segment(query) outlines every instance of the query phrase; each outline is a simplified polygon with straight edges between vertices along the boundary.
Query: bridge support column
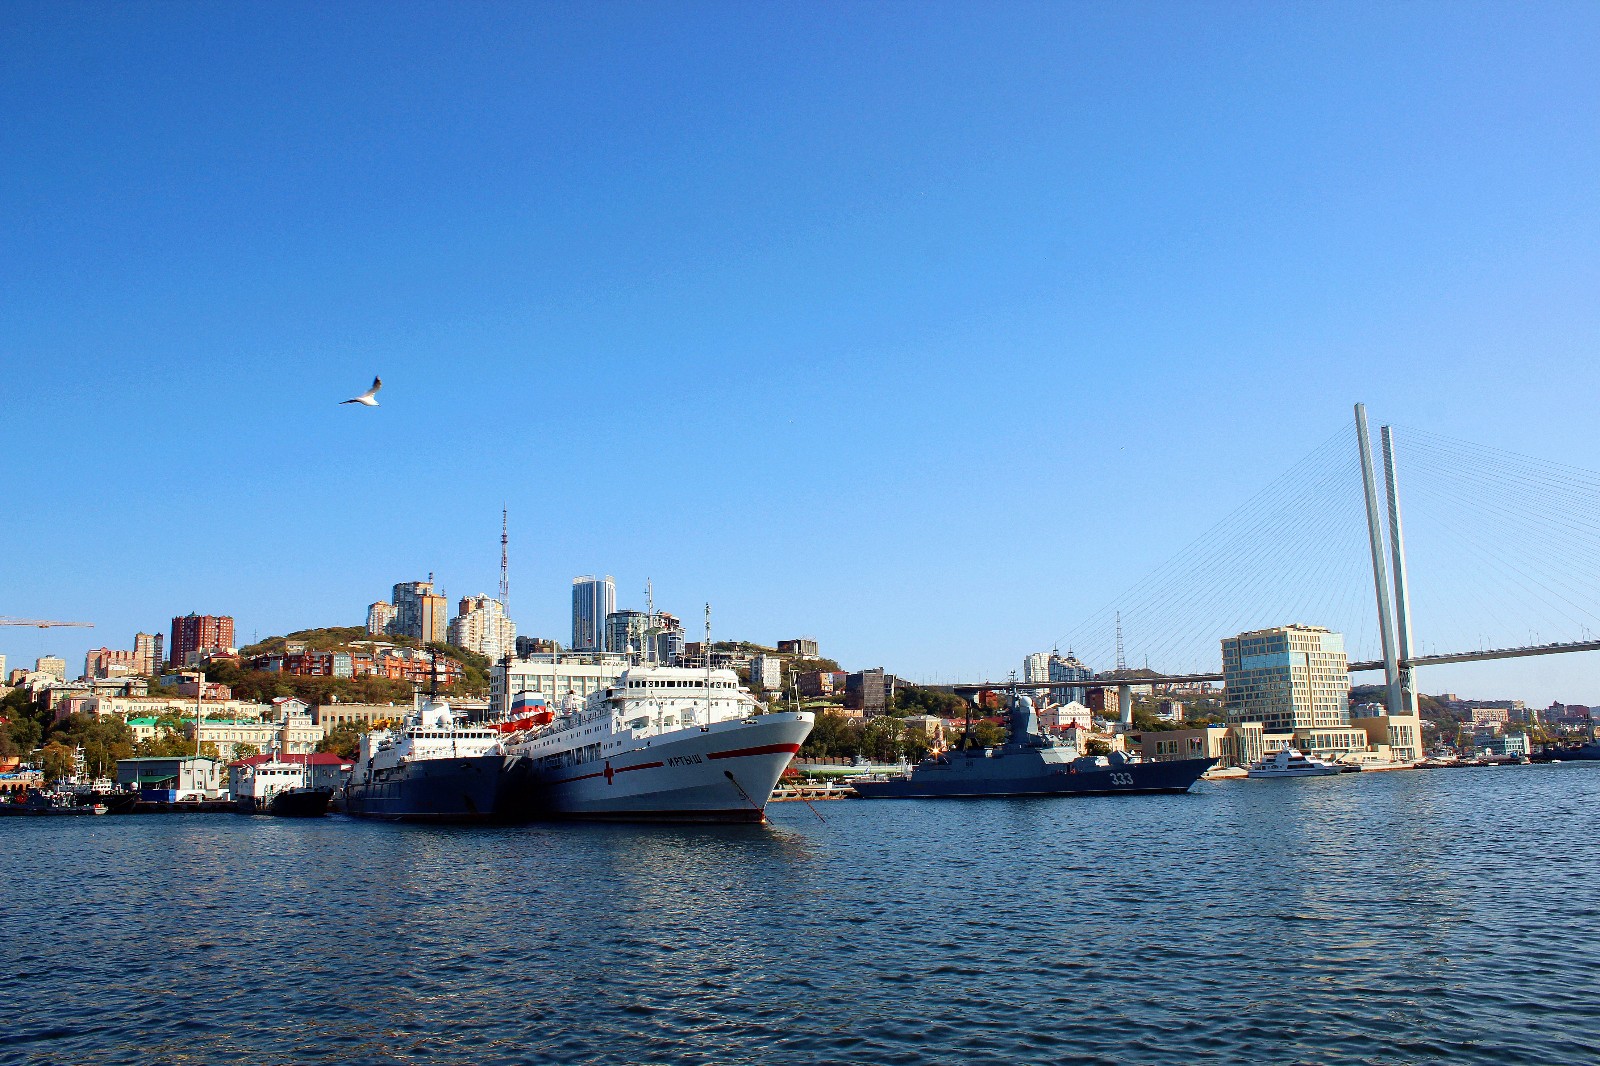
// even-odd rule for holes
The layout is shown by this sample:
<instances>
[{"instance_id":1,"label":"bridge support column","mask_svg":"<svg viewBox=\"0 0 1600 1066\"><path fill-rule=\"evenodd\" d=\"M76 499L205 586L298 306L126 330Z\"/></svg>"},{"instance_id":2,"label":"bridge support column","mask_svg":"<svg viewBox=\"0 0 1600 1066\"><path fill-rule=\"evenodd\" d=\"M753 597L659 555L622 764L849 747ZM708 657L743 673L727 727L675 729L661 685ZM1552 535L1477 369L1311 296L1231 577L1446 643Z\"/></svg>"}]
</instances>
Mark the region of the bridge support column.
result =
<instances>
[{"instance_id":1,"label":"bridge support column","mask_svg":"<svg viewBox=\"0 0 1600 1066\"><path fill-rule=\"evenodd\" d=\"M1132 694L1130 685L1119 685L1117 690L1118 696L1119 719L1123 732L1130 731L1133 725L1132 708Z\"/></svg>"},{"instance_id":2,"label":"bridge support column","mask_svg":"<svg viewBox=\"0 0 1600 1066\"><path fill-rule=\"evenodd\" d=\"M1402 713L1401 706L1397 656L1394 644L1394 626L1390 603L1389 584L1385 566L1382 521L1380 517L1367 419L1364 404L1357 403L1355 407L1357 437L1369 531L1369 538L1375 584L1387 690L1386 706L1390 716Z\"/></svg>"},{"instance_id":3,"label":"bridge support column","mask_svg":"<svg viewBox=\"0 0 1600 1066\"><path fill-rule=\"evenodd\" d=\"M1397 642L1398 676L1402 713L1412 715L1418 714L1415 680L1411 661L1414 656L1409 605L1409 591L1401 514L1398 492L1393 440L1390 426L1383 426L1380 431L1385 473L1391 552L1393 567L1394 602Z\"/></svg>"}]
</instances>

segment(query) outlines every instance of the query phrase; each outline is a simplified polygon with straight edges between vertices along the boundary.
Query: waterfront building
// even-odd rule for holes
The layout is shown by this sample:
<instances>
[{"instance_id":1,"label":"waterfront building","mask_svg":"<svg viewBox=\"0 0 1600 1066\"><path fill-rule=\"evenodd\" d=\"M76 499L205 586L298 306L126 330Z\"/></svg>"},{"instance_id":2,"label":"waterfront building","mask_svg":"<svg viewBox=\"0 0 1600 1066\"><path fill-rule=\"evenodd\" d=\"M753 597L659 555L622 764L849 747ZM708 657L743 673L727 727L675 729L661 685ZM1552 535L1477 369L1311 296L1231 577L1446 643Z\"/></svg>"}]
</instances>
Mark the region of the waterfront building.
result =
<instances>
[{"instance_id":1,"label":"waterfront building","mask_svg":"<svg viewBox=\"0 0 1600 1066\"><path fill-rule=\"evenodd\" d=\"M227 765L229 794L238 797L241 774L246 767L257 766L275 759L285 762L306 765L309 771L309 785L314 788L341 788L354 768L354 760L345 758L335 753L322 752L318 753L277 754L266 753L232 761Z\"/></svg>"},{"instance_id":2,"label":"waterfront building","mask_svg":"<svg viewBox=\"0 0 1600 1066\"><path fill-rule=\"evenodd\" d=\"M1093 671L1074 656L1070 649L1064 657L1055 652L1051 653L1047 661L1047 676L1044 680L1055 682L1079 682L1094 679ZM1077 702L1081 704L1087 704L1088 689L1080 686L1052 689L1052 696L1063 702Z\"/></svg>"},{"instance_id":3,"label":"waterfront building","mask_svg":"<svg viewBox=\"0 0 1600 1066\"><path fill-rule=\"evenodd\" d=\"M760 655L753 658L749 670L749 683L751 688L777 692L782 686L781 673L782 660L774 655Z\"/></svg>"},{"instance_id":4,"label":"waterfront building","mask_svg":"<svg viewBox=\"0 0 1600 1066\"><path fill-rule=\"evenodd\" d=\"M1212 758L1218 760L1219 765L1230 766L1238 765L1234 735L1228 726L1213 725L1184 729L1143 732L1140 739L1140 755L1149 761L1173 761L1198 758Z\"/></svg>"},{"instance_id":5,"label":"waterfront building","mask_svg":"<svg viewBox=\"0 0 1600 1066\"><path fill-rule=\"evenodd\" d=\"M483 593L477 596L463 597L458 604L458 615L449 622L448 642L496 661L515 652L516 646L515 625L505 614L502 602Z\"/></svg>"},{"instance_id":6,"label":"waterfront building","mask_svg":"<svg viewBox=\"0 0 1600 1066\"><path fill-rule=\"evenodd\" d=\"M147 676L157 676L165 664L164 649L164 634L139 632L135 636L133 653L138 673Z\"/></svg>"},{"instance_id":7,"label":"waterfront building","mask_svg":"<svg viewBox=\"0 0 1600 1066\"><path fill-rule=\"evenodd\" d=\"M1501 756L1527 756L1531 751L1528 736L1522 733L1506 733L1496 735L1474 736L1474 749L1487 754Z\"/></svg>"},{"instance_id":8,"label":"waterfront building","mask_svg":"<svg viewBox=\"0 0 1600 1066\"><path fill-rule=\"evenodd\" d=\"M1400 763L1415 762L1423 757L1422 729L1420 717L1416 714L1388 715L1386 708L1380 705L1364 705L1362 716L1351 718L1351 728L1360 730L1365 734L1369 749L1375 751L1380 759Z\"/></svg>"},{"instance_id":9,"label":"waterfront building","mask_svg":"<svg viewBox=\"0 0 1600 1066\"><path fill-rule=\"evenodd\" d=\"M66 682L66 661L62 658L48 655L36 658L35 673L47 675L61 682Z\"/></svg>"},{"instance_id":10,"label":"waterfront building","mask_svg":"<svg viewBox=\"0 0 1600 1066\"><path fill-rule=\"evenodd\" d=\"M402 582L393 586L392 597L395 613L390 631L393 635L408 636L426 643L444 642L447 634L448 602L442 592L436 591L431 573L427 581Z\"/></svg>"},{"instance_id":11,"label":"waterfront building","mask_svg":"<svg viewBox=\"0 0 1600 1066\"><path fill-rule=\"evenodd\" d=\"M170 662L175 667L182 668L190 665L209 655L233 651L235 631L232 616L203 616L192 613L186 616L171 618Z\"/></svg>"},{"instance_id":12,"label":"waterfront building","mask_svg":"<svg viewBox=\"0 0 1600 1066\"><path fill-rule=\"evenodd\" d=\"M524 692L541 695L552 708L560 709L569 695L581 704L591 693L608 688L629 666L626 656L600 652L564 652L533 656L495 664L491 673L491 704L498 713L507 713L512 697Z\"/></svg>"},{"instance_id":13,"label":"waterfront building","mask_svg":"<svg viewBox=\"0 0 1600 1066\"><path fill-rule=\"evenodd\" d=\"M1342 635L1316 626L1290 625L1244 633L1221 641L1226 709L1229 723L1260 722L1268 732L1288 732L1349 726L1349 677Z\"/></svg>"},{"instance_id":14,"label":"waterfront building","mask_svg":"<svg viewBox=\"0 0 1600 1066\"><path fill-rule=\"evenodd\" d=\"M609 613L605 619L604 650L620 654L633 656L635 661L641 661L646 657L650 617L644 612L625 609Z\"/></svg>"},{"instance_id":15,"label":"waterfront building","mask_svg":"<svg viewBox=\"0 0 1600 1066\"><path fill-rule=\"evenodd\" d=\"M366 622L366 631L371 636L379 636L390 635L394 632L392 628L397 612L395 607L392 603L385 601L376 601L368 606Z\"/></svg>"},{"instance_id":16,"label":"waterfront building","mask_svg":"<svg viewBox=\"0 0 1600 1066\"><path fill-rule=\"evenodd\" d=\"M602 578L589 575L573 578L572 587L572 631L570 644L573 651L588 652L612 650L605 643L606 618L615 611L615 584L610 574Z\"/></svg>"},{"instance_id":17,"label":"waterfront building","mask_svg":"<svg viewBox=\"0 0 1600 1066\"><path fill-rule=\"evenodd\" d=\"M817 640L810 638L799 638L791 640L782 640L777 643L776 649L779 654L791 656L803 659L814 659L819 657L819 646Z\"/></svg>"},{"instance_id":18,"label":"waterfront building","mask_svg":"<svg viewBox=\"0 0 1600 1066\"><path fill-rule=\"evenodd\" d=\"M207 756L185 756L181 757L134 757L117 760L117 785L126 788L141 789L175 790L180 794L198 794L206 798L217 798L222 795L225 782L222 760Z\"/></svg>"},{"instance_id":19,"label":"waterfront building","mask_svg":"<svg viewBox=\"0 0 1600 1066\"><path fill-rule=\"evenodd\" d=\"M1049 668L1051 653L1042 652L1028 654L1023 660L1022 681L1029 684L1041 682L1046 682L1050 681Z\"/></svg>"}]
</instances>

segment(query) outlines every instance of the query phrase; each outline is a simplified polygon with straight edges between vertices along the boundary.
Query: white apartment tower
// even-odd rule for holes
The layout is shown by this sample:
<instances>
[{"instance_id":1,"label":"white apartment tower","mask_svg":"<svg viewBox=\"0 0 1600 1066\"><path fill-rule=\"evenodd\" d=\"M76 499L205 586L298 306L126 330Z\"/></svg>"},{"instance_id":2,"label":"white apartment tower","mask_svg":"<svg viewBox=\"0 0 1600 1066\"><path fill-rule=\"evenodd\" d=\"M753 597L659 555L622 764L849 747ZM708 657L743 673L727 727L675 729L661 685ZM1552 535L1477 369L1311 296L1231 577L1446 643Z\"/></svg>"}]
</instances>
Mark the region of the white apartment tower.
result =
<instances>
[{"instance_id":1,"label":"white apartment tower","mask_svg":"<svg viewBox=\"0 0 1600 1066\"><path fill-rule=\"evenodd\" d=\"M458 615L450 621L448 629L448 642L496 661L515 653L516 625L506 616L502 602L487 595L462 597L458 604Z\"/></svg>"}]
</instances>

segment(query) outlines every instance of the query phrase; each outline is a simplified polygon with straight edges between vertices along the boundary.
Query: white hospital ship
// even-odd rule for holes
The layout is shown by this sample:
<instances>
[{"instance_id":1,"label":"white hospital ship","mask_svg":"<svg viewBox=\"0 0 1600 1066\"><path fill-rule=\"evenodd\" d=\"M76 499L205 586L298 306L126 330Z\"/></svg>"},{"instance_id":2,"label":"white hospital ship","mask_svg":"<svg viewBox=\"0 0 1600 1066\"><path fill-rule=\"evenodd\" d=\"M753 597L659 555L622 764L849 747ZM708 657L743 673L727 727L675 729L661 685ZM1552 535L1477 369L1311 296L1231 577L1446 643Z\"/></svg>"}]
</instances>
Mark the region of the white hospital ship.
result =
<instances>
[{"instance_id":1,"label":"white hospital ship","mask_svg":"<svg viewBox=\"0 0 1600 1066\"><path fill-rule=\"evenodd\" d=\"M734 670L641 665L628 668L610 687L593 693L584 701L569 697L559 713L537 716L547 720L503 737L508 772L526 782L533 817L676 821L762 822L772 789L814 726L811 712L770 713L740 684Z\"/></svg>"}]
</instances>

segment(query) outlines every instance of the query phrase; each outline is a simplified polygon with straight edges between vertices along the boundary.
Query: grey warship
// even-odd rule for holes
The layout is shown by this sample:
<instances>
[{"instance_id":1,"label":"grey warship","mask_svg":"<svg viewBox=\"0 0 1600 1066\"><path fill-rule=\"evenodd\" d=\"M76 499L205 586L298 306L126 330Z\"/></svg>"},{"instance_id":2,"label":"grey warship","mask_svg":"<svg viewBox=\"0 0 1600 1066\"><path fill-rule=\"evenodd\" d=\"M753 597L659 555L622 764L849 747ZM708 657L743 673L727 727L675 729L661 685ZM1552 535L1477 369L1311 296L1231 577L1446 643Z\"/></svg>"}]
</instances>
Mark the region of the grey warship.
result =
<instances>
[{"instance_id":1,"label":"grey warship","mask_svg":"<svg viewBox=\"0 0 1600 1066\"><path fill-rule=\"evenodd\" d=\"M974 745L969 722L958 748L925 758L906 774L877 779L857 779L852 784L862 798L938 798L1066 795L1169 794L1185 793L1216 760L1203 758L1144 763L1117 751L1107 756L1077 756L1074 749L1059 744L1052 738L1041 734L1031 697L1013 692L1010 698L1008 740L998 747L986 748Z\"/></svg>"}]
</instances>

